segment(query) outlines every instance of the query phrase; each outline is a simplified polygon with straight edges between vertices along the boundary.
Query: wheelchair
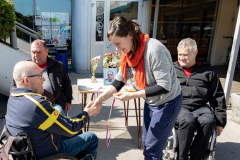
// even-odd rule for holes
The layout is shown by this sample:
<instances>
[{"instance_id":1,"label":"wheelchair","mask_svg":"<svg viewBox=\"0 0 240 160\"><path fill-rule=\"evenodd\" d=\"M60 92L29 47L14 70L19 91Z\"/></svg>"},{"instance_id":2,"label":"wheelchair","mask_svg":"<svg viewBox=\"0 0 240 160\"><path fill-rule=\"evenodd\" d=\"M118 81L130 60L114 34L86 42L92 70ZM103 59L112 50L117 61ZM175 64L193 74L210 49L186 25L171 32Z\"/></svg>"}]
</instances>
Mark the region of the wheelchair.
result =
<instances>
[{"instance_id":1,"label":"wheelchair","mask_svg":"<svg viewBox=\"0 0 240 160\"><path fill-rule=\"evenodd\" d=\"M175 160L177 156L177 149L178 145L177 136L177 130L174 126L172 130L172 135L170 137L169 136L166 144L165 153L163 154L163 158L165 158L167 160ZM205 156L204 160L215 160L215 150L217 135L216 137L216 132L214 129L212 135L210 138L207 151Z\"/></svg>"},{"instance_id":2,"label":"wheelchair","mask_svg":"<svg viewBox=\"0 0 240 160\"><path fill-rule=\"evenodd\" d=\"M29 135L25 133L21 133L15 136L14 139L9 150L8 155L10 154L12 156L13 160L36 160L31 141ZM60 153L46 157L40 160L58 160L62 159L67 160L78 160L80 159L78 159L72 155L65 153ZM0 144L1 144L3 148L4 146L12 135L10 133L6 127L6 130L3 135L3 136L0 137ZM91 160L94 160L94 157L90 154L84 154L83 152L83 156L80 160L85 160L86 158L90 157ZM2 120L6 117L1 115L0 120ZM3 139L6 139L5 143L4 143Z\"/></svg>"},{"instance_id":3,"label":"wheelchair","mask_svg":"<svg viewBox=\"0 0 240 160\"><path fill-rule=\"evenodd\" d=\"M171 136L170 137L169 136L166 144L165 153L163 154L163 158L173 160L175 160L177 156L178 143L177 130L178 127L175 123L175 126L173 127ZM215 148L217 141L216 130L214 129L211 137L210 137L208 146L206 154L204 160L215 160ZM209 104L206 105L209 106L209 107L213 116L214 116L214 114L213 110L210 106Z\"/></svg>"}]
</instances>

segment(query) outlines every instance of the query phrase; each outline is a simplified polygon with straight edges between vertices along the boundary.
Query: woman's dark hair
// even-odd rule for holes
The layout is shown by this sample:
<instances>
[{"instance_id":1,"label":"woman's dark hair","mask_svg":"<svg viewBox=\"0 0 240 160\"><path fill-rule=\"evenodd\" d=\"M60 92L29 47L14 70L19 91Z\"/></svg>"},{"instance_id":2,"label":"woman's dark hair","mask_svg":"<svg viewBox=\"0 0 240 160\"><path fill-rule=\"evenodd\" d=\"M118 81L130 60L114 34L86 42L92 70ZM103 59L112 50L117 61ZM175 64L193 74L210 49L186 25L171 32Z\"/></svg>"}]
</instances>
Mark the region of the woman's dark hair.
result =
<instances>
[{"instance_id":1,"label":"woman's dark hair","mask_svg":"<svg viewBox=\"0 0 240 160\"><path fill-rule=\"evenodd\" d=\"M136 52L137 48L140 43L140 41L139 37L142 32L141 31L139 27L140 25L137 23L122 16L117 16L119 17L115 17L109 26L107 33L107 37L113 36L126 37L129 33L132 37L133 47L132 55L134 56Z\"/></svg>"}]
</instances>

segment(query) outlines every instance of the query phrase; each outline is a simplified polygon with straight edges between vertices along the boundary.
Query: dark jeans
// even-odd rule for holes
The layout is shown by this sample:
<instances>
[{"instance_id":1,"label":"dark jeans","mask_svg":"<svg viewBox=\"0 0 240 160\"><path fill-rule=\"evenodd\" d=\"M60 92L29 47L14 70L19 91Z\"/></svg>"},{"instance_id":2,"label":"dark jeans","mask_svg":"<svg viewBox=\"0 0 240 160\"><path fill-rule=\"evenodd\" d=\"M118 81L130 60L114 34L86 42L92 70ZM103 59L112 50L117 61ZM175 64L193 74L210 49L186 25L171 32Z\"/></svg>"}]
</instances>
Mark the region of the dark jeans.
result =
<instances>
[{"instance_id":1,"label":"dark jeans","mask_svg":"<svg viewBox=\"0 0 240 160\"><path fill-rule=\"evenodd\" d=\"M97 136L92 132L85 132L85 133L77 135L73 137L66 138L62 140L61 148L58 151L58 153L66 153L70 154L74 156L78 154L78 153L83 151L83 152L92 154L95 159L96 159L97 154L98 140ZM90 158L89 156L87 160L90 160Z\"/></svg>"},{"instance_id":2,"label":"dark jeans","mask_svg":"<svg viewBox=\"0 0 240 160\"><path fill-rule=\"evenodd\" d=\"M144 109L143 124L143 132L142 139L144 148L144 152L143 153L145 157L145 160L162 160L162 152L173 127L175 123L175 121L181 109L182 105L182 93L174 99L161 105L157 106L152 106L148 105L145 101Z\"/></svg>"},{"instance_id":3,"label":"dark jeans","mask_svg":"<svg viewBox=\"0 0 240 160\"><path fill-rule=\"evenodd\" d=\"M192 160L199 160L204 158L206 154L207 149L209 140L212 134L215 124L214 116L213 116L209 107L205 106L193 111L190 111L190 110L183 107L182 108L178 116L176 121L179 126L178 131L178 138L179 142L178 159L181 160L188 160L188 154L190 148L190 158ZM197 130L197 133L193 141L193 138L195 130ZM192 142L192 146L190 147L190 146Z\"/></svg>"}]
</instances>

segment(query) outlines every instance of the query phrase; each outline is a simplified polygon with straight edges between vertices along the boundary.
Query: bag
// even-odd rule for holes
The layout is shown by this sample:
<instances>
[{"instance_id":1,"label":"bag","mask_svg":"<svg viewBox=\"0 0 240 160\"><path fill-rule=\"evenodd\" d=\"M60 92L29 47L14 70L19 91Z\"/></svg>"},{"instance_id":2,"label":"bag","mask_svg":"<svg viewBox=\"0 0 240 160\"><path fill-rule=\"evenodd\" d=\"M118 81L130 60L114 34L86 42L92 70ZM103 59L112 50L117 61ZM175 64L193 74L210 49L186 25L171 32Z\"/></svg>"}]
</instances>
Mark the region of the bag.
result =
<instances>
[{"instance_id":1,"label":"bag","mask_svg":"<svg viewBox=\"0 0 240 160\"><path fill-rule=\"evenodd\" d=\"M32 150L32 146L29 137L26 137L27 135L19 137L13 137L9 131L8 131L6 126L4 124L4 127L0 138L0 142L2 146L0 149L0 160L8 160L9 155L9 151L14 152L26 152L22 154L12 155L12 158L15 160L36 160L36 158ZM2 140L5 138L7 138L7 140L5 144L4 144Z\"/></svg>"},{"instance_id":2,"label":"bag","mask_svg":"<svg viewBox=\"0 0 240 160\"><path fill-rule=\"evenodd\" d=\"M47 97L47 98L53 105L56 101L56 98L55 97L52 93L47 90L44 89L43 96Z\"/></svg>"},{"instance_id":3,"label":"bag","mask_svg":"<svg viewBox=\"0 0 240 160\"><path fill-rule=\"evenodd\" d=\"M8 160L9 158L9 151L14 139L14 138L15 137L12 136L8 137L7 141L4 145L1 140L2 147L0 149L0 160ZM6 128L6 127L5 125L1 134L1 138L3 134L7 129Z\"/></svg>"}]
</instances>

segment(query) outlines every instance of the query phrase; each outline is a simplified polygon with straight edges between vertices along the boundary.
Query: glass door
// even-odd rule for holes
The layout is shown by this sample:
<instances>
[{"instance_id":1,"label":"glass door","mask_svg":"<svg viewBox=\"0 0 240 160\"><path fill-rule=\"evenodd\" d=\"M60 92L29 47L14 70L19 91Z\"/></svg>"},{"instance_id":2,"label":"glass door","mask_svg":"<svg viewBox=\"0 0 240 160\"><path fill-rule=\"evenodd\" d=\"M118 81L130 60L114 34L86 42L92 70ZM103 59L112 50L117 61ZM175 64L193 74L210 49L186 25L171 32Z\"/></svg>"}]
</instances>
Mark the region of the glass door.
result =
<instances>
[{"instance_id":1,"label":"glass door","mask_svg":"<svg viewBox=\"0 0 240 160\"><path fill-rule=\"evenodd\" d=\"M142 10L140 6L139 8L139 2L138 0L132 1L121 0L117 1L111 0L109 1L108 2L108 9L110 13L111 14L108 14L107 24L109 27L109 25L116 16L123 16L129 19L131 19L136 22L140 24L141 26L141 21L142 17L140 17ZM111 44L107 37L106 38L105 44L106 42L105 52L110 53L114 51L116 51L115 46ZM121 54L119 50L118 52Z\"/></svg>"},{"instance_id":2,"label":"glass door","mask_svg":"<svg viewBox=\"0 0 240 160\"><path fill-rule=\"evenodd\" d=\"M98 65L96 71L96 73L102 73L103 71L103 58L105 45L104 41L106 37L105 35L106 33L106 18L107 20L106 13L107 13L106 8L106 1L108 0L104 0L96 1L98 0L93 0L92 7L92 19L91 38L91 58L101 55L100 63Z\"/></svg>"},{"instance_id":3,"label":"glass door","mask_svg":"<svg viewBox=\"0 0 240 160\"><path fill-rule=\"evenodd\" d=\"M109 25L114 18L114 17L122 15L123 16L127 18L137 22L141 25L141 21L142 17L139 15L142 15L142 7L140 7L139 2L143 0L134 0L130 1L124 0L104 0L98 1L94 0L92 4L92 36L91 53L91 57L93 57L101 55L101 58L100 63L97 68L96 73L103 73L103 64L102 60L105 53L110 53L114 51L116 51L115 46L110 43L107 37L107 30Z\"/></svg>"}]
</instances>

